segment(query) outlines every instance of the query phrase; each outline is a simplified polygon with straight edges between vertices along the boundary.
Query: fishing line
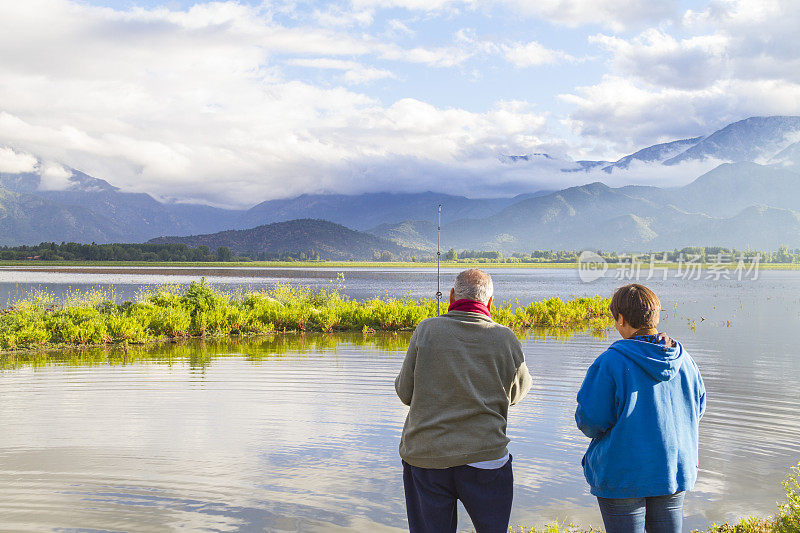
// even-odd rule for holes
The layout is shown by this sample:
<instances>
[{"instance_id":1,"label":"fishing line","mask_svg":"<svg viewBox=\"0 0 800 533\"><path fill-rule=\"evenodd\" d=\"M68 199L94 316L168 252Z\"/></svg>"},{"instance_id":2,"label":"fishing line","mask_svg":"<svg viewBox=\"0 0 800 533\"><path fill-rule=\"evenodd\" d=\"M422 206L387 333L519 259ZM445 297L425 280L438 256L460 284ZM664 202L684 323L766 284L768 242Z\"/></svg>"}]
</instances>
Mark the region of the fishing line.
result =
<instances>
[{"instance_id":1,"label":"fishing line","mask_svg":"<svg viewBox=\"0 0 800 533\"><path fill-rule=\"evenodd\" d=\"M440 307L442 295L440 288L440 240L441 220L441 216L442 204L438 204L437 227L437 290L436 294L437 304L437 316L441 315L440 314Z\"/></svg>"}]
</instances>

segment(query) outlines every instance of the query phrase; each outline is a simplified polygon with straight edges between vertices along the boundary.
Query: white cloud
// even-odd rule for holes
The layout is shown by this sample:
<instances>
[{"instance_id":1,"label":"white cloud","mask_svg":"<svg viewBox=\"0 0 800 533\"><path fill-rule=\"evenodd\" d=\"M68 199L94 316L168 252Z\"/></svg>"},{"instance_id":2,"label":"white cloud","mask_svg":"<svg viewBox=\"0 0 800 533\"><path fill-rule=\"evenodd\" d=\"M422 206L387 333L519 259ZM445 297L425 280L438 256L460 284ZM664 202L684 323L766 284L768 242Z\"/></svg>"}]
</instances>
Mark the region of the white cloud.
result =
<instances>
[{"instance_id":1,"label":"white cloud","mask_svg":"<svg viewBox=\"0 0 800 533\"><path fill-rule=\"evenodd\" d=\"M579 134L598 143L607 143L610 152L617 154L652 142L707 133L728 123L755 115L800 115L800 42L795 38L800 22L800 3L792 0L712 0L704 11L688 11L672 25L648 29L632 37L600 34L590 37L590 42L609 52L608 71L597 84L577 88L560 98L576 107L566 122Z\"/></svg>"},{"instance_id":2,"label":"white cloud","mask_svg":"<svg viewBox=\"0 0 800 533\"><path fill-rule=\"evenodd\" d=\"M339 6L331 6L324 10L314 10L312 17L317 23L323 26L334 27L350 27L356 25L364 27L372 24L374 18L374 14L372 10L347 10L343 9Z\"/></svg>"},{"instance_id":3,"label":"white cloud","mask_svg":"<svg viewBox=\"0 0 800 533\"><path fill-rule=\"evenodd\" d=\"M387 78L397 78L391 71L370 67L368 68L361 68L349 70L345 72L344 77L345 82L352 84L363 84Z\"/></svg>"},{"instance_id":4,"label":"white cloud","mask_svg":"<svg viewBox=\"0 0 800 533\"><path fill-rule=\"evenodd\" d=\"M789 114L800 112L800 84L776 80L722 80L702 89L653 88L623 77L607 76L599 84L578 88L575 94L560 95L562 99L576 107L567 121L579 135L597 139L606 139L617 145L616 156L653 143L707 134L722 126L748 116Z\"/></svg>"},{"instance_id":5,"label":"white cloud","mask_svg":"<svg viewBox=\"0 0 800 533\"><path fill-rule=\"evenodd\" d=\"M356 0L343 6L296 12L277 4L250 5L232 1L198 4L186 10L101 8L69 0L32 0L1 3L0 21L0 143L93 174L127 190L236 206L313 191L414 190L440 188L463 193L465 179L474 193L531 190L540 180L586 180L586 174L565 175L542 167L510 167L497 163L498 154L550 153L615 157L655 142L702 134L748 115L800 113L800 43L793 37L800 24L800 2L712 1L707 9L675 18L677 2L634 0L485 0ZM535 109L525 102L487 103L492 96L476 95L473 111L401 97L406 86L374 84L379 100L356 85L397 78L430 68L485 74L495 69L500 58L520 67L586 61L547 46L546 33L533 42L499 38L489 25L457 31L459 11L491 15L497 10L568 26L609 27L589 42L609 55L601 81L584 83L560 97L573 111L559 118L575 132L573 148L548 132L548 102ZM400 46L417 21L438 19L448 19L446 40L426 38L425 45ZM288 66L328 71L326 87L288 78ZM383 18L377 10L400 8L421 12L408 19ZM0 167L24 167L18 152L0 151ZM410 80L424 88L424 75ZM387 35L370 34L378 24Z\"/></svg>"},{"instance_id":6,"label":"white cloud","mask_svg":"<svg viewBox=\"0 0 800 533\"><path fill-rule=\"evenodd\" d=\"M657 23L678 14L678 2L674 0L486 0L351 0L351 5L356 9L403 8L411 11L434 12L453 12L462 9L468 10L497 8L512 11L518 16L541 18L555 24L571 27L587 25L601 25L617 31L650 23Z\"/></svg>"},{"instance_id":7,"label":"white cloud","mask_svg":"<svg viewBox=\"0 0 800 533\"><path fill-rule=\"evenodd\" d=\"M474 55L475 51L462 47L454 46L433 48L417 47L409 49L405 49L394 45L383 45L379 47L381 57L388 60L403 61L437 67L451 67L459 65Z\"/></svg>"},{"instance_id":8,"label":"white cloud","mask_svg":"<svg viewBox=\"0 0 800 533\"><path fill-rule=\"evenodd\" d=\"M42 164L39 172L41 179L39 185L39 190L66 190L71 184L70 180L74 174L71 171L56 163L46 162Z\"/></svg>"},{"instance_id":9,"label":"white cloud","mask_svg":"<svg viewBox=\"0 0 800 533\"><path fill-rule=\"evenodd\" d=\"M397 19L390 19L387 24L390 34L394 34L413 35L415 34L414 30L410 29L406 24L401 21Z\"/></svg>"},{"instance_id":10,"label":"white cloud","mask_svg":"<svg viewBox=\"0 0 800 533\"><path fill-rule=\"evenodd\" d=\"M537 42L530 42L525 44L520 43L516 43L509 45L503 45L503 49L506 59L518 67L526 67L553 64L563 61L575 61L575 58L560 50L554 50L546 47Z\"/></svg>"},{"instance_id":11,"label":"white cloud","mask_svg":"<svg viewBox=\"0 0 800 533\"><path fill-rule=\"evenodd\" d=\"M396 77L391 71L371 67L367 67L357 62L345 60L329 58L298 58L287 61L290 65L329 70L339 70L344 71L343 80L349 84L361 84L383 79Z\"/></svg>"},{"instance_id":12,"label":"white cloud","mask_svg":"<svg viewBox=\"0 0 800 533\"><path fill-rule=\"evenodd\" d=\"M505 4L523 14L540 17L554 23L570 27L599 24L616 31L621 31L631 27L637 27L658 22L676 15L678 3L676 0L563 0L500 0Z\"/></svg>"},{"instance_id":13,"label":"white cloud","mask_svg":"<svg viewBox=\"0 0 800 533\"><path fill-rule=\"evenodd\" d=\"M195 6L187 11L145 10L117 11L58 0L33 0L1 8L0 36L0 142L101 178L123 189L188 200L206 200L223 205L248 205L261 200L323 190L355 192L380 185L395 190L431 189L439 178L424 172L401 172L402 168L431 169L451 175L470 175L475 161L495 160L497 152L526 153L552 143L546 132L546 117L527 108L524 103L501 104L481 113L437 107L415 99L402 99L389 105L343 87L323 88L283 77L284 63L339 70L347 83L362 83L392 74L362 63L361 59L371 56L442 66L458 64L467 53L456 47L406 50L365 37L347 37L329 31L277 26L265 11L232 2ZM482 166L475 178L488 183L495 177ZM47 171L56 187L58 171Z\"/></svg>"},{"instance_id":14,"label":"white cloud","mask_svg":"<svg viewBox=\"0 0 800 533\"><path fill-rule=\"evenodd\" d=\"M726 52L730 60L730 76L742 79L782 79L800 82L800 42L796 39L797 29L800 25L800 3L793 0L720 0L710 2L709 7L701 12L688 11L683 17L682 26L686 31L699 35L719 35L729 38L729 43Z\"/></svg>"},{"instance_id":15,"label":"white cloud","mask_svg":"<svg viewBox=\"0 0 800 533\"><path fill-rule=\"evenodd\" d=\"M16 152L9 147L0 146L0 173L16 174L34 172L36 169L38 162L36 158L29 154Z\"/></svg>"},{"instance_id":16,"label":"white cloud","mask_svg":"<svg viewBox=\"0 0 800 533\"><path fill-rule=\"evenodd\" d=\"M607 35L598 35L590 37L590 42L599 44L612 53L612 66L616 74L639 79L654 85L683 88L702 88L711 85L721 78L728 76L730 71L728 50L731 38L724 35L703 35L679 40L659 30L650 29L633 39L629 40Z\"/></svg>"},{"instance_id":17,"label":"white cloud","mask_svg":"<svg viewBox=\"0 0 800 533\"><path fill-rule=\"evenodd\" d=\"M447 8L456 8L463 5L469 6L473 6L477 4L479 0L351 0L351 4L355 9L398 8L402 8L414 11L438 11Z\"/></svg>"}]
</instances>

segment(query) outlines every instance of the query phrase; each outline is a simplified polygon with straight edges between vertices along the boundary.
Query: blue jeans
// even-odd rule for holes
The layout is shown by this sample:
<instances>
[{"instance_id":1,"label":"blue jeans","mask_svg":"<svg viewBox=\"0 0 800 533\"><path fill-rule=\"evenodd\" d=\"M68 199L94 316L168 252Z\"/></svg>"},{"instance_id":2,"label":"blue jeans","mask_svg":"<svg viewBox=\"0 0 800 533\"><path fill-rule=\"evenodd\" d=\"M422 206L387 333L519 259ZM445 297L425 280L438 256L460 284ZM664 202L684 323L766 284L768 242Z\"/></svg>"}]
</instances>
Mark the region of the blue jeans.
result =
<instances>
[{"instance_id":1,"label":"blue jeans","mask_svg":"<svg viewBox=\"0 0 800 533\"><path fill-rule=\"evenodd\" d=\"M678 533L682 532L683 506L685 491L670 495L642 498L612 499L597 497L605 528L607 533Z\"/></svg>"},{"instance_id":2,"label":"blue jeans","mask_svg":"<svg viewBox=\"0 0 800 533\"><path fill-rule=\"evenodd\" d=\"M415 467L403 461L404 472L403 476L410 533L455 533L457 524L457 500L461 500L471 519L477 533L507 533L513 496L513 478L511 457L502 468L488 470L465 465L442 469L431 469Z\"/></svg>"}]
</instances>

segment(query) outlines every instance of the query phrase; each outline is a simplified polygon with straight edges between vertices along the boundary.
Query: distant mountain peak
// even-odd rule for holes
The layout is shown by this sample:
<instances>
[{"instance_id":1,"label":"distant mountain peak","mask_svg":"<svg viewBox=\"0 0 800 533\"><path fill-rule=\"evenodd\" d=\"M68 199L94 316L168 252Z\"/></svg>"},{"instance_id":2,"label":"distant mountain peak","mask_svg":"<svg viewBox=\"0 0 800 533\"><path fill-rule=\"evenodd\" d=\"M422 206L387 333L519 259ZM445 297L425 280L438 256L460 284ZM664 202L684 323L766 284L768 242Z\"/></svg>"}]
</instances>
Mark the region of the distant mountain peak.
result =
<instances>
[{"instance_id":1,"label":"distant mountain peak","mask_svg":"<svg viewBox=\"0 0 800 533\"><path fill-rule=\"evenodd\" d=\"M603 170L610 173L615 169L628 169L633 162L638 161L644 163L651 163L656 162L661 163L683 152L687 149L701 142L706 137L702 136L697 137L656 144L638 151L630 155L626 156L603 168Z\"/></svg>"},{"instance_id":2,"label":"distant mountain peak","mask_svg":"<svg viewBox=\"0 0 800 533\"><path fill-rule=\"evenodd\" d=\"M16 192L34 192L41 191L45 192L56 191L83 192L89 193L100 192L117 192L118 188L101 179L95 178L75 169L57 166L52 172L58 173L57 177L48 176L48 170L41 170L43 165L39 162L39 170L35 172L27 172L15 174L0 173L0 187Z\"/></svg>"},{"instance_id":3,"label":"distant mountain peak","mask_svg":"<svg viewBox=\"0 0 800 533\"><path fill-rule=\"evenodd\" d=\"M800 116L766 116L762 117L752 117L732 123L718 130L683 152L663 162L666 165L674 165L690 160L714 159L733 162L747 161L760 162L768 160L797 140L796 136L800 133Z\"/></svg>"},{"instance_id":4,"label":"distant mountain peak","mask_svg":"<svg viewBox=\"0 0 800 533\"><path fill-rule=\"evenodd\" d=\"M498 158L499 161L505 164L515 164L521 162L528 162L533 161L539 159L552 160L556 159L550 155L546 153L530 153L532 154L514 155L509 155L501 154Z\"/></svg>"}]
</instances>

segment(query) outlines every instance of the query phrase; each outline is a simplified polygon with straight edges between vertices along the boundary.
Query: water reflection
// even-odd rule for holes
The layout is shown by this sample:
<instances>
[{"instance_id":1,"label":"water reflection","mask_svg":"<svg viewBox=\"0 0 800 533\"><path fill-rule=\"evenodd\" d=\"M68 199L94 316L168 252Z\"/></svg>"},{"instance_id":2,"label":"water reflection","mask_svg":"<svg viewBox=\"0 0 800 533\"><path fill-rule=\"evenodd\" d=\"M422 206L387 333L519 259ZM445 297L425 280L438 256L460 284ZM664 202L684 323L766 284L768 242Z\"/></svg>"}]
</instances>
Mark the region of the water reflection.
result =
<instances>
[{"instance_id":1,"label":"water reflection","mask_svg":"<svg viewBox=\"0 0 800 533\"><path fill-rule=\"evenodd\" d=\"M123 365L144 362L171 364L179 362L187 362L190 368L204 368L217 358L243 356L249 361L259 361L278 358L287 354L298 355L321 352L335 352L339 345L355 346L387 352L406 351L412 331L385 332L375 331L370 333L356 332L316 333L275 333L250 337L216 337L159 342L143 344L123 343L95 346L76 346L58 349L0 352L0 371L28 366L38 367L64 364L73 366ZM517 332L521 341L554 339L566 341L583 332L585 328L570 329L566 328L537 327ZM608 331L597 330L588 333L596 338L607 338Z\"/></svg>"},{"instance_id":2,"label":"water reflection","mask_svg":"<svg viewBox=\"0 0 800 533\"><path fill-rule=\"evenodd\" d=\"M247 339L221 339L40 354L13 354L0 357L0 530L62 530L145 531L178 529L227 531L253 529L276 531L403 530L405 515L397 445L406 410L395 397L392 383L403 357L410 333L354 335L279 335ZM687 527L701 527L746 513L771 514L782 494L779 484L789 466L800 458L800 362L794 342L800 318L800 273L775 273L756 283L723 285L669 281L653 285L664 301L664 330L681 340L695 357L705 377L709 397L708 412L701 425L701 471L696 490L687 499ZM509 429L517 486L512 523L540 524L555 519L598 525L601 520L580 472L580 458L587 444L572 420L576 392L587 367L612 339L597 339L585 333L544 332L524 338L524 348L536 383L528 398L510 411ZM549 281L539 291L560 295L575 288L566 277ZM608 280L582 290L605 293L618 281ZM517 285L531 291L541 280L536 272ZM465 515L462 530L471 530Z\"/></svg>"},{"instance_id":3,"label":"water reflection","mask_svg":"<svg viewBox=\"0 0 800 533\"><path fill-rule=\"evenodd\" d=\"M53 365L86 366L113 365L126 365L143 362L165 364L186 363L192 369L205 368L218 358L239 357L249 361L258 361L278 359L290 353L294 357L305 354L325 352L335 352L337 347L341 344L372 348L383 351L403 350L407 347L411 332L386 333L382 332L366 335L359 332L333 334L315 333L293 334L278 333L254 337L227 337L183 340L148 344L117 344L106 346L73 347L68 349L10 352L0 354L0 369L10 369L28 366L39 367Z\"/></svg>"}]
</instances>

